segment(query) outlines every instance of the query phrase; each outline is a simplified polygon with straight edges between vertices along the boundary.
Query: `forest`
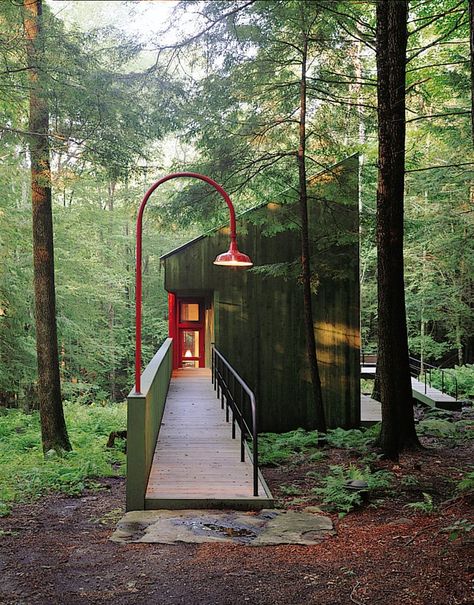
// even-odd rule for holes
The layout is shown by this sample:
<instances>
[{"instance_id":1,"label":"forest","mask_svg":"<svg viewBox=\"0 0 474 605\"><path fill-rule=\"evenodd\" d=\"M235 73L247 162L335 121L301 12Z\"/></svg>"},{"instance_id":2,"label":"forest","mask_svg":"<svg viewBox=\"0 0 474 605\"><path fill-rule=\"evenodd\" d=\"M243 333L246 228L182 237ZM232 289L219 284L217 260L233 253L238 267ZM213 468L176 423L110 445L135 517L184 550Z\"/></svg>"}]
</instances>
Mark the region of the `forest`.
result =
<instances>
[{"instance_id":1,"label":"forest","mask_svg":"<svg viewBox=\"0 0 474 605\"><path fill-rule=\"evenodd\" d=\"M3 0L0 4L0 422L0 537L10 566L20 563L15 540L19 534L36 553L45 575L32 565L25 571L31 586L41 585L35 601L9 566L5 603L133 603L137 582L150 602L164 573L170 603L234 604L244 599L256 605L312 603L405 603L413 605L469 604L468 561L473 529L472 404L474 397L474 0L164 0L138 1ZM323 409L310 301L326 268L311 263L311 253L343 242L332 232L312 241L305 230L311 178L356 153L359 157L361 354L379 354L374 396L382 402L382 424L365 430L326 430L323 417L316 432L261 435L261 463L279 508L298 511L316 505L331 514L338 536L335 544L312 552L323 567L313 569L302 549L274 550L274 570L269 559L210 548L153 551L153 566L128 556L142 550L111 551L106 541L123 512L125 455L126 397L134 385L135 323L135 223L139 204L149 186L168 173L186 171L207 175L226 188L239 214L262 203L299 203L302 218L294 227L295 238L301 237L301 258L249 269L262 275L291 279L305 301L309 365L316 409ZM168 302L160 256L201 234L228 223L227 209L201 181L173 181L156 191L145 215L143 247L143 365L147 364L168 336ZM442 383L465 404L461 412L412 408L408 355L416 359L421 375L432 365L434 385ZM208 582L217 564L239 598ZM345 483L355 480L370 485L370 497L344 491ZM51 576L54 565L66 568L65 583ZM393 572L401 561L406 566L407 580ZM79 545L73 559L64 553L73 542ZM420 574L411 569L416 545ZM320 574L338 579L319 587ZM255 574L263 592L253 594ZM169 571L177 560L176 579Z\"/></svg>"},{"instance_id":2,"label":"forest","mask_svg":"<svg viewBox=\"0 0 474 605\"><path fill-rule=\"evenodd\" d=\"M45 78L49 104L58 339L63 397L81 402L122 400L132 385L133 323L134 223L138 203L147 187L167 170L192 170L209 174L227 187L239 212L262 201L283 200L298 180L298 168L291 154L298 136L294 107L299 88L292 67L292 47L277 39L278 24L285 20L298 36L298 4L276 3L271 9L238 3L228 15L219 1L207 4L197 31L160 47L160 39L137 41L123 27L133 6L120 8L112 26L106 10L82 5L59 11L46 3L44 8ZM470 62L467 2L410 2L407 74L407 121L405 195L405 289L410 353L438 367L462 366L471 390L473 378L468 366L474 362L473 268L474 263ZM307 170L310 175L355 152L361 153L361 221L362 351L377 349L375 205L377 172L376 68L374 46L374 7L369 3L320 3L326 18L313 24L308 52ZM2 98L1 142L2 153L0 325L0 401L7 406L35 407L36 363L28 144L28 79L21 9L7 1L1 7ZM158 193L145 230L144 342L148 360L166 335L166 302L160 275L159 254L226 220L219 204L195 185ZM175 8L176 16L193 10L191 1ZM95 10L96 26L91 29L89 13Z\"/></svg>"}]
</instances>

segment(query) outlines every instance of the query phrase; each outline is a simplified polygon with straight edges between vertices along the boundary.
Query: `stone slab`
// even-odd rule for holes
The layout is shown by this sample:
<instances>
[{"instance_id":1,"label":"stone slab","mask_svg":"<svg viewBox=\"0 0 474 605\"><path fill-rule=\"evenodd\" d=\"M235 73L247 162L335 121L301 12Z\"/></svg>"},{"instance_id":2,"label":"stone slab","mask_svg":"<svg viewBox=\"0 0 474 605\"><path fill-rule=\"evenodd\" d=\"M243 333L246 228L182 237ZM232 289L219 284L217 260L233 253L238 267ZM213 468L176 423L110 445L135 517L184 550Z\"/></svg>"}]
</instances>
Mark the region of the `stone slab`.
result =
<instances>
[{"instance_id":1,"label":"stone slab","mask_svg":"<svg viewBox=\"0 0 474 605\"><path fill-rule=\"evenodd\" d=\"M285 544L314 545L335 534L331 518L310 512L282 511L271 509L265 509L258 512L247 512L212 510L172 510L132 511L127 513L119 522L115 531L111 537L112 541L122 543L158 543L163 544L188 543L205 543L209 542L243 544L251 546L259 546Z\"/></svg>"}]
</instances>

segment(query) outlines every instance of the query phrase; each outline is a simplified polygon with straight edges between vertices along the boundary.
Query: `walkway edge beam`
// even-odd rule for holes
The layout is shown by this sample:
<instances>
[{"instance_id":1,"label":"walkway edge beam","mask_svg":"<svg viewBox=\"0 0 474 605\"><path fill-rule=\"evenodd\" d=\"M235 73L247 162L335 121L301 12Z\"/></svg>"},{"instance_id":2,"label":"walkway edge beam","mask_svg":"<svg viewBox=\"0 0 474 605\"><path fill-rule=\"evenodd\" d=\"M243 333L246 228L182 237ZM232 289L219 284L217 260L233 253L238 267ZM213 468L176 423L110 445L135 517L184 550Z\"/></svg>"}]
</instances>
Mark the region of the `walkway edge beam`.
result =
<instances>
[{"instance_id":1,"label":"walkway edge beam","mask_svg":"<svg viewBox=\"0 0 474 605\"><path fill-rule=\"evenodd\" d=\"M155 448L160 428L172 372L172 339L168 337L145 369L141 377L141 392L137 393L134 388L128 395L127 420L127 473L126 496L126 511L145 509L145 495Z\"/></svg>"}]
</instances>

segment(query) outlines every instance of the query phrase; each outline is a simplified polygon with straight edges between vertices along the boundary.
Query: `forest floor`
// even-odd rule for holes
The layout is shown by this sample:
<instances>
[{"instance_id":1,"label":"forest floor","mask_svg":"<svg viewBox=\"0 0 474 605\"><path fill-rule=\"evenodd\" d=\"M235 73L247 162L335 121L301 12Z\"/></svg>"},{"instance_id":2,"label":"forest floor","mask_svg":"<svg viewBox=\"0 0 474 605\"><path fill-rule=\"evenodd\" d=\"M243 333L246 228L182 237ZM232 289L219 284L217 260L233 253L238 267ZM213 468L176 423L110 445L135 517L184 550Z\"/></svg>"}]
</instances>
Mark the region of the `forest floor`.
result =
<instances>
[{"instance_id":1,"label":"forest floor","mask_svg":"<svg viewBox=\"0 0 474 605\"><path fill-rule=\"evenodd\" d=\"M465 605L474 603L474 562L473 533L466 530L473 521L472 494L453 499L453 485L472 468L474 449L473 441L456 444L431 438L424 440L425 450L403 456L397 465L376 459L376 468L389 470L394 478L393 489L377 501L368 502L342 518L331 513L338 534L315 546L278 546L256 547L228 544L114 544L109 538L124 510L125 487L123 478L102 479L102 490L85 492L79 497L50 495L33 503L16 505L10 515L0 520L0 603L7 605L141 604L194 605L298 605L302 604L341 605ZM312 494L311 472L316 464L300 458L263 471L280 507L299 509L318 502ZM317 465L319 473L334 465L356 463L361 453L329 447ZM424 511L405 506L420 499L422 492L430 493L430 500L424 502ZM298 492L298 498L288 495L288 491Z\"/></svg>"}]
</instances>

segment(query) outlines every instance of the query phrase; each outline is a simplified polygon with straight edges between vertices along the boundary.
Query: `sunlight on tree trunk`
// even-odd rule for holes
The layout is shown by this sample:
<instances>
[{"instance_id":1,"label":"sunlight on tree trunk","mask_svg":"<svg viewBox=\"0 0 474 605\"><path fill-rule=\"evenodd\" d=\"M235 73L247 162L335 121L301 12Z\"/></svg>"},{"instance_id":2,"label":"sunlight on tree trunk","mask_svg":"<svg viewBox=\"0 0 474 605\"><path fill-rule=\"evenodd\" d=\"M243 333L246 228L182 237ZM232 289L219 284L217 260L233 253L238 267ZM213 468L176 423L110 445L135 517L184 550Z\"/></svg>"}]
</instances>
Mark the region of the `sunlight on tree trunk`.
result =
<instances>
[{"instance_id":1,"label":"sunlight on tree trunk","mask_svg":"<svg viewBox=\"0 0 474 605\"><path fill-rule=\"evenodd\" d=\"M402 449L419 445L415 429L410 375L404 287L403 243L405 132L405 62L407 42L407 1L396 2L381 2L377 4L377 22L378 122L379 140L377 206L378 288L378 354L377 369L382 406L382 423L380 444L385 455L395 460Z\"/></svg>"},{"instance_id":2,"label":"sunlight on tree trunk","mask_svg":"<svg viewBox=\"0 0 474 605\"><path fill-rule=\"evenodd\" d=\"M307 36L304 32L302 51L300 92L300 111L299 134L298 164L299 172L299 196L301 223L301 257L304 304L304 315L308 360L310 371L314 404L316 413L316 428L321 432L326 432L326 424L322 396L322 392L317 357L312 306L311 277L307 197L307 178L305 161L306 145L306 79L308 44Z\"/></svg>"},{"instance_id":3,"label":"sunlight on tree trunk","mask_svg":"<svg viewBox=\"0 0 474 605\"><path fill-rule=\"evenodd\" d=\"M474 146L474 0L469 0L469 11L470 33L470 55L471 77L471 116L472 140Z\"/></svg>"},{"instance_id":4,"label":"sunlight on tree trunk","mask_svg":"<svg viewBox=\"0 0 474 605\"><path fill-rule=\"evenodd\" d=\"M48 136L49 124L48 105L43 82L44 74L41 68L43 55L43 44L41 27L42 15L42 0L24 0L24 23L26 35L30 99L29 116L31 175L33 226L33 245L35 301L36 337L38 372L38 393L40 409L43 450L46 452L52 449L58 451L71 449L64 418L61 398L55 303L54 265L50 155Z\"/></svg>"}]
</instances>

